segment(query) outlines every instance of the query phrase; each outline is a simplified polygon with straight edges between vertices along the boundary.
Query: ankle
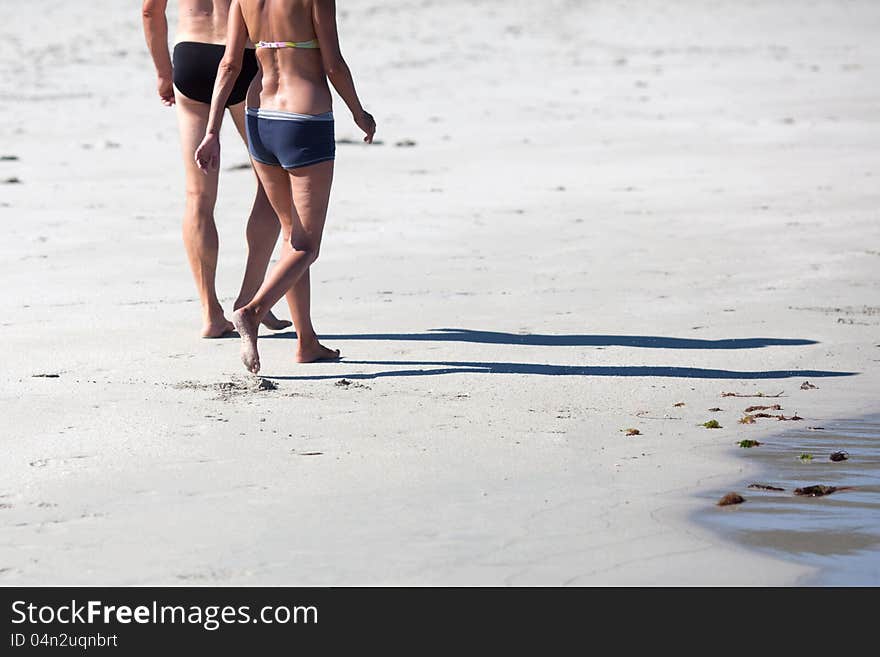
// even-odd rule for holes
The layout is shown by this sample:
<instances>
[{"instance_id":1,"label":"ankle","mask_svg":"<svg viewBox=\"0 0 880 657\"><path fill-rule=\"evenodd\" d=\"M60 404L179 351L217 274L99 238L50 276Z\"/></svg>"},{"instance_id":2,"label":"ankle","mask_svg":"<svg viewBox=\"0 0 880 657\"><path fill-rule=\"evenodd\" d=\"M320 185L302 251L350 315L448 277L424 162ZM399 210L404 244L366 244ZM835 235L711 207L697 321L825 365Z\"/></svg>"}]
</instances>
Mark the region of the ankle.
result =
<instances>
[{"instance_id":1,"label":"ankle","mask_svg":"<svg viewBox=\"0 0 880 657\"><path fill-rule=\"evenodd\" d=\"M298 330L297 333L297 346L300 351L311 348L319 344L317 335L313 332L304 334Z\"/></svg>"},{"instance_id":2,"label":"ankle","mask_svg":"<svg viewBox=\"0 0 880 657\"><path fill-rule=\"evenodd\" d=\"M225 314L221 306L209 308L203 312L203 318L206 323L216 323L225 320Z\"/></svg>"},{"instance_id":3,"label":"ankle","mask_svg":"<svg viewBox=\"0 0 880 657\"><path fill-rule=\"evenodd\" d=\"M246 304L237 309L235 312L240 313L242 317L246 318L250 321L261 321L264 314L259 305L254 305Z\"/></svg>"}]
</instances>

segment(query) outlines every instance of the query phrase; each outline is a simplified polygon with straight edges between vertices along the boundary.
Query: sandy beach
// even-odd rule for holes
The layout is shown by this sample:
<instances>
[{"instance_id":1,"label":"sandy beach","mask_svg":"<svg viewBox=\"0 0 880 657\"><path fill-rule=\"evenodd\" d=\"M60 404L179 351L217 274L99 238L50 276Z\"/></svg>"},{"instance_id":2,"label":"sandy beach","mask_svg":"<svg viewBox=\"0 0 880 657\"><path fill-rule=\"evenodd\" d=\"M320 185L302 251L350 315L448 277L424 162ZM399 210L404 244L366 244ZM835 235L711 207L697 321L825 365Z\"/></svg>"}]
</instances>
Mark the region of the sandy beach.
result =
<instances>
[{"instance_id":1,"label":"sandy beach","mask_svg":"<svg viewBox=\"0 0 880 657\"><path fill-rule=\"evenodd\" d=\"M876 413L880 378L880 4L866 0L849 2L471 1L339 0L339 36L363 100L378 122L377 143L366 147L338 99L336 177L322 253L312 272L314 322L325 344L342 350L340 363L296 364L292 332L263 332L261 380L250 378L239 363L237 339L199 340L199 305L180 237L183 183L174 111L159 104L136 3L41 0L3 9L0 36L0 276L5 311L0 321L0 585L89 584L426 585L793 585L816 574L803 565L747 550L691 519L750 473L736 441L772 439L794 423L765 418L750 426L736 422L756 399L721 396L763 392L807 425ZM245 264L244 223L255 191L246 149L227 120L216 217L221 243L217 288L230 312ZM33 33L63 35L48 44Z\"/></svg>"}]
</instances>

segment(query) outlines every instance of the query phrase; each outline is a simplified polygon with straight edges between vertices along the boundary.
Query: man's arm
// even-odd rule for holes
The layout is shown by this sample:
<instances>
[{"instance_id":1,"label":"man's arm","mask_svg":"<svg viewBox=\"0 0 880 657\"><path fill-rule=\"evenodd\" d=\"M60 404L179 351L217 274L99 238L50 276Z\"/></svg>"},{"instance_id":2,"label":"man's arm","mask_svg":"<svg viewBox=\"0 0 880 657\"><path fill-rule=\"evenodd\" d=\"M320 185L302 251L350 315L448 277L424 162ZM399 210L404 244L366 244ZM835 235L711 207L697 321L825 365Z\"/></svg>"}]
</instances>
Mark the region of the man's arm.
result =
<instances>
[{"instance_id":1,"label":"man's arm","mask_svg":"<svg viewBox=\"0 0 880 657\"><path fill-rule=\"evenodd\" d=\"M171 59L168 48L168 28L166 14L167 0L144 0L142 6L142 16L145 39L157 73L157 89L162 103L167 106L174 105L173 72Z\"/></svg>"}]
</instances>

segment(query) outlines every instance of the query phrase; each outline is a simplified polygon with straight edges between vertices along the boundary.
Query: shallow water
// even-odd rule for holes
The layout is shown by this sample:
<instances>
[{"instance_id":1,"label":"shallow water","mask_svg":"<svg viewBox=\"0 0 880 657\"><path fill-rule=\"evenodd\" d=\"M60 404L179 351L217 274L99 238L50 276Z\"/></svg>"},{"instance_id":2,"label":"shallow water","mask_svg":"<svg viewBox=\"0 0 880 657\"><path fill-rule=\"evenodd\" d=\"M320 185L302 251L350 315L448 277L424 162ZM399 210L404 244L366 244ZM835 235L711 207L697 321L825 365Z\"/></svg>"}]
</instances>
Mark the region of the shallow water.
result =
<instances>
[{"instance_id":1,"label":"shallow water","mask_svg":"<svg viewBox=\"0 0 880 657\"><path fill-rule=\"evenodd\" d=\"M880 414L857 420L822 423L823 430L808 430L807 425L767 439L760 438L762 446L742 450L742 456L758 467L755 477L729 489L740 493L747 500L743 504L725 507L714 506L698 514L698 520L740 543L772 553L776 556L818 568L817 576L798 584L830 586L880 586ZM855 487L821 497L794 496L793 489L815 484ZM753 482L785 488L784 492L761 491L746 488ZM848 460L833 463L828 457L835 451L847 451ZM802 462L798 457L803 453L812 454L813 461ZM715 501L728 491L718 491ZM751 433L744 428L743 437Z\"/></svg>"}]
</instances>

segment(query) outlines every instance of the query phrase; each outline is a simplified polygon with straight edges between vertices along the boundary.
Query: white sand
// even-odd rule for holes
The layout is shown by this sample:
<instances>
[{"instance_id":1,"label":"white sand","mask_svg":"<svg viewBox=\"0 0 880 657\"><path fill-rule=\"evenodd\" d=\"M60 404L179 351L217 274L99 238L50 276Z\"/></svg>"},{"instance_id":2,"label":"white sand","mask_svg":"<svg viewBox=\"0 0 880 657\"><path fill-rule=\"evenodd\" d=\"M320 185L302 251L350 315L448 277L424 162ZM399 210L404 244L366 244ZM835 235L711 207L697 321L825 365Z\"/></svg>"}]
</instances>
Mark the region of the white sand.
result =
<instances>
[{"instance_id":1,"label":"white sand","mask_svg":"<svg viewBox=\"0 0 880 657\"><path fill-rule=\"evenodd\" d=\"M336 187L322 255L313 272L315 325L347 358L340 364L294 365L291 339L262 340L262 363L279 390L225 395L204 387L243 377L236 340L200 341L198 305L180 240L182 185L174 114L155 101L153 73L141 37L137 3L40 0L3 11L0 29L0 153L21 159L0 162L0 186L2 325L0 389L0 584L790 584L811 573L796 565L741 549L688 520L751 473L740 437L767 439L790 423L735 424L749 399L721 399L721 391L784 393L783 407L812 425L877 409L880 275L880 75L880 5L871 0L802 2L350 1L340 22L343 46L366 104L377 118L382 146L339 145ZM217 215L222 247L218 286L230 309L244 264L243 224L254 187L248 171L223 171ZM546 336L583 336L563 345L429 338L440 328ZM224 168L247 161L244 147L231 131L224 132ZM358 138L342 104L337 105L337 137ZM755 346L750 338L811 340L816 344ZM725 428L713 431L696 426L714 416ZM820 389L799 390L806 378ZM336 386L342 376L361 385Z\"/></svg>"}]
</instances>

